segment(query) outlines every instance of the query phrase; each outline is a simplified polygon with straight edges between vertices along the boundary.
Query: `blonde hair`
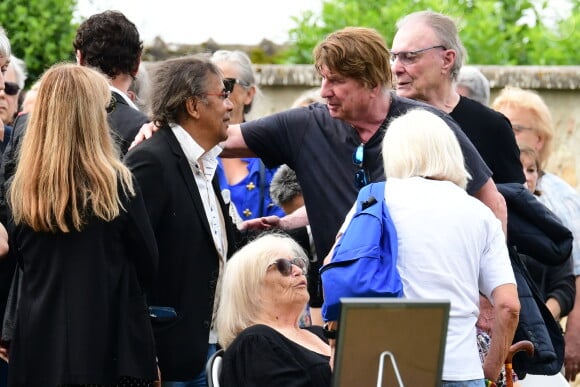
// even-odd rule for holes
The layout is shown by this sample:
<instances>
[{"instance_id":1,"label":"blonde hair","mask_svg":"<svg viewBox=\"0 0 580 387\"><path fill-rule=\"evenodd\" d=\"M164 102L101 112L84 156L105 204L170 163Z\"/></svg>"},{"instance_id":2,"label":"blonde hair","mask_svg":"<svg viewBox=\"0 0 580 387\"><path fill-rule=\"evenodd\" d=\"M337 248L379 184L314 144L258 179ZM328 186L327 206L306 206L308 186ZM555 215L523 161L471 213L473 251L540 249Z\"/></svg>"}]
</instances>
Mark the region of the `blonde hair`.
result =
<instances>
[{"instance_id":1,"label":"blonde hair","mask_svg":"<svg viewBox=\"0 0 580 387\"><path fill-rule=\"evenodd\" d=\"M542 166L542 170L550 156L552 149L552 140L554 136L554 126L552 116L548 107L542 98L535 91L522 89L518 87L506 86L494 100L491 106L494 110L501 112L507 108L523 110L532 120L535 124L531 129L539 136L543 139L543 145L538 154L541 168Z\"/></svg>"},{"instance_id":2,"label":"blonde hair","mask_svg":"<svg viewBox=\"0 0 580 387\"><path fill-rule=\"evenodd\" d=\"M278 233L266 233L246 245L236 252L226 264L222 282L219 308L217 312L216 325L220 344L224 349L228 347L240 332L249 327L255 325L261 309L261 303L262 285L269 265L278 258L302 257L307 263L308 260L301 246L289 236Z\"/></svg>"},{"instance_id":3,"label":"blonde hair","mask_svg":"<svg viewBox=\"0 0 580 387\"><path fill-rule=\"evenodd\" d=\"M346 27L330 34L314 48L313 53L315 68L320 73L325 65L330 71L335 72L343 76L357 80L362 85L367 88L373 88L378 86L392 88L392 72L390 62L390 54L383 36L375 29L363 27Z\"/></svg>"},{"instance_id":4,"label":"blonde hair","mask_svg":"<svg viewBox=\"0 0 580 387\"><path fill-rule=\"evenodd\" d=\"M46 71L41 80L37 98L22 142L17 168L8 195L15 223L24 223L36 231L53 232L70 232L71 227L79 232L90 215L109 221L118 216L123 207L119 193L119 187L126 193L135 194L131 172L120 162L118 150L114 144L107 121L106 106L111 102L111 93L105 77L95 70L73 64L57 64Z\"/></svg>"},{"instance_id":5,"label":"blonde hair","mask_svg":"<svg viewBox=\"0 0 580 387\"><path fill-rule=\"evenodd\" d=\"M382 149L385 173L386 177L405 178L418 176L438 180L450 181L462 188L466 188L467 182L471 177L465 167L463 155L458 141L454 133L440 117L428 111L421 109L414 109L395 119L390 123L384 137Z\"/></svg>"}]
</instances>

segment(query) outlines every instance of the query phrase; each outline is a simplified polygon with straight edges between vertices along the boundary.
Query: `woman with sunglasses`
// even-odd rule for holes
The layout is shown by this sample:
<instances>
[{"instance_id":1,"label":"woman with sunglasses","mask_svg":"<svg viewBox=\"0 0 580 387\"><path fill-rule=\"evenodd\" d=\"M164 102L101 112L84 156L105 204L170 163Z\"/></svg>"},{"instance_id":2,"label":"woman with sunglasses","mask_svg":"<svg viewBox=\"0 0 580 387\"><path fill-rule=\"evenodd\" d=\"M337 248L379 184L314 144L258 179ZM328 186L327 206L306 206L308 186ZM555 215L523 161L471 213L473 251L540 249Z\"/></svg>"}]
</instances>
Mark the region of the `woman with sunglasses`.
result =
<instances>
[{"instance_id":1,"label":"woman with sunglasses","mask_svg":"<svg viewBox=\"0 0 580 387\"><path fill-rule=\"evenodd\" d=\"M222 190L226 189L230 190L231 200L235 207L237 214L242 221L270 215L284 216L284 211L271 200L269 193L270 182L277 168L267 168L259 158L223 158L218 158L219 166L216 172ZM224 50L218 50L212 54L211 61L218 66L224 77L224 83L232 90L229 98L233 105L231 115L230 124L238 124L246 121L246 115L250 113L259 91L256 85L251 59L244 52L237 50L232 51Z\"/></svg>"},{"instance_id":2,"label":"woman with sunglasses","mask_svg":"<svg viewBox=\"0 0 580 387\"><path fill-rule=\"evenodd\" d=\"M217 319L217 327L221 346L225 349L220 384L228 386L329 386L331 380L330 349L323 335L321 326L299 328L298 320L309 299L306 275L307 260L302 248L291 238L280 234L268 233L251 242L238 251L226 264Z\"/></svg>"}]
</instances>

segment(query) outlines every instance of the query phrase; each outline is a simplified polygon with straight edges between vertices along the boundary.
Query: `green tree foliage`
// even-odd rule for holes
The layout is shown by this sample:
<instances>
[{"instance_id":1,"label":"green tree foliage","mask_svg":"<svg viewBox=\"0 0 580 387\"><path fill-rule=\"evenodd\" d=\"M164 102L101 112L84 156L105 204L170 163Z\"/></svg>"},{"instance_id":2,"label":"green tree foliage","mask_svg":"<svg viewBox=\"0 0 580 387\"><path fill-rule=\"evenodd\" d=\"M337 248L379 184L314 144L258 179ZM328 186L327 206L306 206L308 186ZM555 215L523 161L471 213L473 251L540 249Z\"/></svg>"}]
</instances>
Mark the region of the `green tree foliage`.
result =
<instances>
[{"instance_id":1,"label":"green tree foliage","mask_svg":"<svg viewBox=\"0 0 580 387\"><path fill-rule=\"evenodd\" d=\"M394 36L396 21L404 15L417 11L429 9L452 16L457 22L460 29L460 36L469 54L468 63L481 64L530 65L577 65L580 61L577 46L580 36L579 0L569 0L573 8L571 13L555 20L547 17L549 0L541 3L535 0L407 0L324 0L321 15L316 15L311 10L292 18L297 25L288 33L293 44L286 53L285 60L292 63L312 63L312 48L329 33L346 26L362 26L375 28L384 36L389 47Z\"/></svg>"},{"instance_id":2,"label":"green tree foliage","mask_svg":"<svg viewBox=\"0 0 580 387\"><path fill-rule=\"evenodd\" d=\"M73 14L76 4L76 0L0 0L0 25L6 30L12 46L13 55L23 59L27 65L28 75L27 85L32 84L48 67L57 62L74 59L72 43L77 26L72 22Z\"/></svg>"}]
</instances>

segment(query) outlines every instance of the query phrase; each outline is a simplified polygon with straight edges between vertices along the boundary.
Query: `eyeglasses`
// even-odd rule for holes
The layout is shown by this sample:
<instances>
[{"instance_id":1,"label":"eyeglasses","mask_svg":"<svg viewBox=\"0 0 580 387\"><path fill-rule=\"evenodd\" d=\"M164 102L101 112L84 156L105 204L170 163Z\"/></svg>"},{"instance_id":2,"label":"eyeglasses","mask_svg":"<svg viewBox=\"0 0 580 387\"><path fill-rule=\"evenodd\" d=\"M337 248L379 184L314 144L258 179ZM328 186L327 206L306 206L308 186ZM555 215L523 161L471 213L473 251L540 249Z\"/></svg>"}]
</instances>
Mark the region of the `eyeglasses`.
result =
<instances>
[{"instance_id":1,"label":"eyeglasses","mask_svg":"<svg viewBox=\"0 0 580 387\"><path fill-rule=\"evenodd\" d=\"M292 265L296 266L302 270L303 274L306 274L307 268L307 263L305 259L299 258L294 258L290 259L284 258L278 258L267 267L275 266L280 273L284 276L290 276L292 273Z\"/></svg>"},{"instance_id":2,"label":"eyeglasses","mask_svg":"<svg viewBox=\"0 0 580 387\"><path fill-rule=\"evenodd\" d=\"M110 114L115 110L116 106L116 98L113 96L111 96L109 103L105 108L107 114Z\"/></svg>"},{"instance_id":3,"label":"eyeglasses","mask_svg":"<svg viewBox=\"0 0 580 387\"><path fill-rule=\"evenodd\" d=\"M429 47L420 49L412 51L391 52L391 63L394 63L398 59L401 64L405 66L410 65L416 62L420 58L420 54L426 51L433 49L440 48L446 51L446 47L442 45L436 45Z\"/></svg>"},{"instance_id":4,"label":"eyeglasses","mask_svg":"<svg viewBox=\"0 0 580 387\"><path fill-rule=\"evenodd\" d=\"M19 93L20 88L17 83L11 82L7 82L6 80L4 90L5 94L12 96L13 96Z\"/></svg>"},{"instance_id":5,"label":"eyeglasses","mask_svg":"<svg viewBox=\"0 0 580 387\"><path fill-rule=\"evenodd\" d=\"M231 92L232 92L236 83L241 85L242 87L246 87L246 88L251 86L250 83L239 79L233 78L224 78L223 81L225 88Z\"/></svg>"},{"instance_id":6,"label":"eyeglasses","mask_svg":"<svg viewBox=\"0 0 580 387\"><path fill-rule=\"evenodd\" d=\"M535 130L531 127L526 126L517 124L512 124L512 128L514 131L514 132L518 134L523 132L526 131L533 131Z\"/></svg>"},{"instance_id":7,"label":"eyeglasses","mask_svg":"<svg viewBox=\"0 0 580 387\"><path fill-rule=\"evenodd\" d=\"M228 91L227 88L225 88L219 93L203 93L203 95L216 96L220 97L220 99L224 100L230 97L231 91Z\"/></svg>"},{"instance_id":8,"label":"eyeglasses","mask_svg":"<svg viewBox=\"0 0 580 387\"><path fill-rule=\"evenodd\" d=\"M354 180L355 182L355 186L359 189L365 186L370 183L370 178L368 173L364 167L364 143L361 143L355 150L352 157L353 161L353 164L359 168L359 170L355 172Z\"/></svg>"}]
</instances>

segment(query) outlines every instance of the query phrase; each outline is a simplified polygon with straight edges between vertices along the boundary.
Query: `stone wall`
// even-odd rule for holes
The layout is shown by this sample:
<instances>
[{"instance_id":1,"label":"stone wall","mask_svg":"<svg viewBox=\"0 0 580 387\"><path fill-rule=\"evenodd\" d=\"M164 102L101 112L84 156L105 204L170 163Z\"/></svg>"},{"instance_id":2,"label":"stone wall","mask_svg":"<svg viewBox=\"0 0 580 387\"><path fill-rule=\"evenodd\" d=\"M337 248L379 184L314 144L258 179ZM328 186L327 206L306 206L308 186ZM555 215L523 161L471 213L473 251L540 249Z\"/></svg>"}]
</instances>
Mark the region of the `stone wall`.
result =
<instances>
[{"instance_id":1,"label":"stone wall","mask_svg":"<svg viewBox=\"0 0 580 387\"><path fill-rule=\"evenodd\" d=\"M550 108L555 120L556 132L552 156L546 169L560 175L580 191L580 66L478 66L490 81L492 100L505 85L512 85L535 90L542 96ZM253 118L279 111L290 107L296 98L309 89L320 86L320 79L312 65L255 65L257 80L262 95L256 102L249 118Z\"/></svg>"}]
</instances>

